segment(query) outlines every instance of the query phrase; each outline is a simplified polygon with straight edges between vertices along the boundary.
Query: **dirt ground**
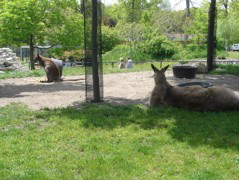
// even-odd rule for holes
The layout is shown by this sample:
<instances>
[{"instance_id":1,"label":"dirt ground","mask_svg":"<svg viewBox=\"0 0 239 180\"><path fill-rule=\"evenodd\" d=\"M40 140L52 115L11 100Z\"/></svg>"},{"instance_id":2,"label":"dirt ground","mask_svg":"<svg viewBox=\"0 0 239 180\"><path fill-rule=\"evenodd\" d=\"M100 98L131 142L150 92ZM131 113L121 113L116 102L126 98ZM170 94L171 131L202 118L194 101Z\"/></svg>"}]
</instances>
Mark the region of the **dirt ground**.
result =
<instances>
[{"instance_id":1,"label":"dirt ground","mask_svg":"<svg viewBox=\"0 0 239 180\"><path fill-rule=\"evenodd\" d=\"M85 91L84 80L74 81L68 81L49 83L39 83L44 78L35 78L32 77L28 78L10 79L0 80L0 106L4 106L12 102L21 102L26 104L30 108L35 110L47 107L51 108L73 106L80 106L81 103L85 102ZM150 94L154 86L153 71L147 72L139 72L116 74L110 74L104 75L104 101L114 104L148 104ZM172 71L166 73L167 79L171 84L175 85L182 82L190 82L194 81L201 82L209 82L215 85L223 86L231 89L235 91L235 93L239 95L239 77L231 75L207 75L197 74L195 79L181 79L173 77ZM73 79L84 78L84 76L68 76L64 79Z\"/></svg>"}]
</instances>

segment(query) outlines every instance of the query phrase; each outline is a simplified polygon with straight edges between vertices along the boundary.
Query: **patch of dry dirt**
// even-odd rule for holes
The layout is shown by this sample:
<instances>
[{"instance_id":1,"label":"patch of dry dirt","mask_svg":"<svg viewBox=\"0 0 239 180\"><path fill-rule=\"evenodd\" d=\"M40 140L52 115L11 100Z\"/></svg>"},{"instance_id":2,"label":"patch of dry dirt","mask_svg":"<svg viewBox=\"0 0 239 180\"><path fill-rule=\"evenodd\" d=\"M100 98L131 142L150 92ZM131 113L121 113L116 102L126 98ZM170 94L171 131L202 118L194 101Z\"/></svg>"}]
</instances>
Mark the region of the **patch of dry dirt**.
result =
<instances>
[{"instance_id":1,"label":"patch of dry dirt","mask_svg":"<svg viewBox=\"0 0 239 180\"><path fill-rule=\"evenodd\" d=\"M73 106L78 106L85 101L85 91L84 80L74 81L68 81L49 83L42 83L38 82L43 78L34 78L30 78L8 79L0 80L0 106L4 106L12 102L21 102L26 104L30 108L35 110L47 107L51 108ZM110 74L104 75L104 101L115 104L147 104L149 100L150 94L154 86L153 72L139 72L116 74ZM239 77L231 75L205 75L199 74L193 79L179 79L173 77L172 71L166 73L167 79L171 84L175 85L182 82L190 82L194 81L203 82L209 82L215 85L223 86L231 89L235 91L235 93L239 95ZM84 78L84 76L68 76L64 79L73 79Z\"/></svg>"}]
</instances>

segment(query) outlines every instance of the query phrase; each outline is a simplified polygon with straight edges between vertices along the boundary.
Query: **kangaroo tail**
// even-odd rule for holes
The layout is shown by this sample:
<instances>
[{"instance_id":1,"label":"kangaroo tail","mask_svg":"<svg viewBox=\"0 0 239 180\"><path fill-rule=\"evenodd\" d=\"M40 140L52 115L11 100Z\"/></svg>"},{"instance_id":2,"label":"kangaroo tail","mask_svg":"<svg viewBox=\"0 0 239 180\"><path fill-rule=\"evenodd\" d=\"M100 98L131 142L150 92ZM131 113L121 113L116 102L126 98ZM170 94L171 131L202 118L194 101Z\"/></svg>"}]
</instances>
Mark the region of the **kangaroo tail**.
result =
<instances>
[{"instance_id":1,"label":"kangaroo tail","mask_svg":"<svg viewBox=\"0 0 239 180\"><path fill-rule=\"evenodd\" d=\"M66 78L68 79L63 78L63 81L76 81L85 80L85 78L80 78L74 79L70 79Z\"/></svg>"}]
</instances>

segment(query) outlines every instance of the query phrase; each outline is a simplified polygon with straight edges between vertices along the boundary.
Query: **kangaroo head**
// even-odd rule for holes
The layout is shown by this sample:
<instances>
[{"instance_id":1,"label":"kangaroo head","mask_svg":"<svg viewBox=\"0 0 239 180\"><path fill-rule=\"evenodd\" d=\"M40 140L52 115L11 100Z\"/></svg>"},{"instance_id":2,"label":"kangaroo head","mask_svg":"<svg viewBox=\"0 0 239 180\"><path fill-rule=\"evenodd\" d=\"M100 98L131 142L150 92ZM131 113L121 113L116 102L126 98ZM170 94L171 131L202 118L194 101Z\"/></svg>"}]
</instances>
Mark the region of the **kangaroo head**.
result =
<instances>
[{"instance_id":1,"label":"kangaroo head","mask_svg":"<svg viewBox=\"0 0 239 180\"><path fill-rule=\"evenodd\" d=\"M40 55L38 53L34 60L34 63L39 62L40 65L43 66L44 66L44 64L43 57Z\"/></svg>"},{"instance_id":2,"label":"kangaroo head","mask_svg":"<svg viewBox=\"0 0 239 180\"><path fill-rule=\"evenodd\" d=\"M165 72L169 66L170 65L168 65L160 70L156 68L152 63L151 65L152 69L153 69L155 74L154 75L155 84L167 84L166 78L165 76Z\"/></svg>"}]
</instances>

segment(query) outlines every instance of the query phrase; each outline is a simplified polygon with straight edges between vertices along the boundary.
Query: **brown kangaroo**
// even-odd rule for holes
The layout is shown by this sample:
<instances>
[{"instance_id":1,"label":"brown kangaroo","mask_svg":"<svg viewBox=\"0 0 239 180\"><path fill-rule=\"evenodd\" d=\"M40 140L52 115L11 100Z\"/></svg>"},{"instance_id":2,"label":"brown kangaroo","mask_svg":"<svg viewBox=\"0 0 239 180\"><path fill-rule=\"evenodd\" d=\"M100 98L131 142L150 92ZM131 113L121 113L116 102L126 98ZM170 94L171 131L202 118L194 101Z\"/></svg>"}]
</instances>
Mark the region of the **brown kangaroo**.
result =
<instances>
[{"instance_id":1,"label":"brown kangaroo","mask_svg":"<svg viewBox=\"0 0 239 180\"><path fill-rule=\"evenodd\" d=\"M169 65L159 70L151 63L152 70L153 69L155 74L154 78L155 82L155 86L152 92L150 100L150 106L161 106L159 105L171 106L193 110L202 111L218 111L235 110L239 110L239 97L234 94L234 92L229 89L222 87L213 86L208 88L204 88L200 86L187 86L185 87L173 86L168 83L165 76L165 72L169 66Z\"/></svg>"},{"instance_id":2,"label":"brown kangaroo","mask_svg":"<svg viewBox=\"0 0 239 180\"><path fill-rule=\"evenodd\" d=\"M62 81L61 77L61 73L60 69L56 63L52 60L47 58L44 58L38 54L35 59L35 63L36 62L38 61L40 66L42 66L45 70L47 78L47 81L40 81L43 82L49 82L58 81Z\"/></svg>"}]
</instances>

